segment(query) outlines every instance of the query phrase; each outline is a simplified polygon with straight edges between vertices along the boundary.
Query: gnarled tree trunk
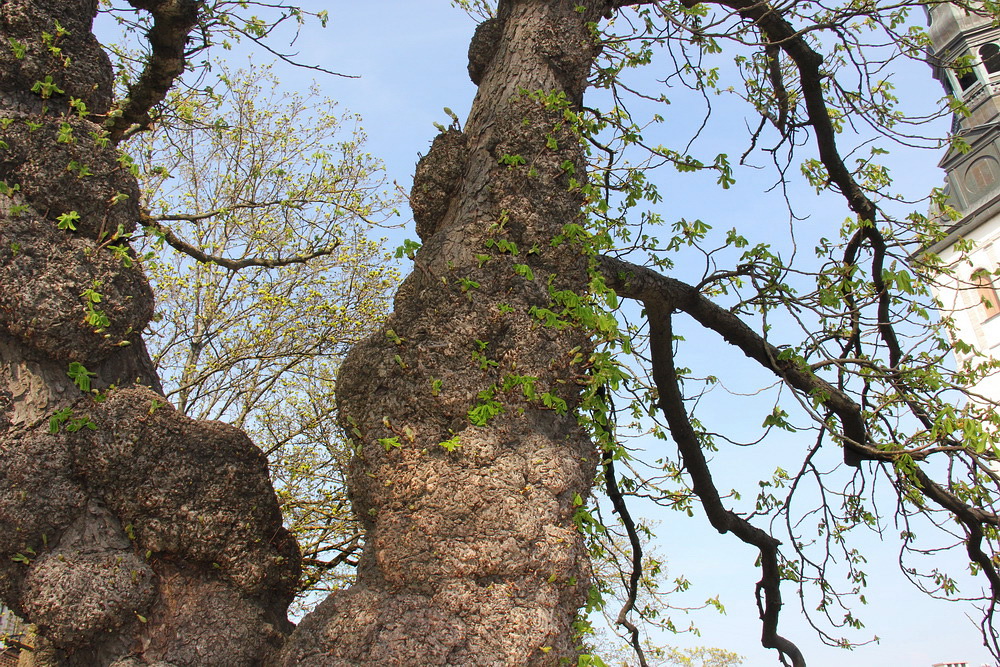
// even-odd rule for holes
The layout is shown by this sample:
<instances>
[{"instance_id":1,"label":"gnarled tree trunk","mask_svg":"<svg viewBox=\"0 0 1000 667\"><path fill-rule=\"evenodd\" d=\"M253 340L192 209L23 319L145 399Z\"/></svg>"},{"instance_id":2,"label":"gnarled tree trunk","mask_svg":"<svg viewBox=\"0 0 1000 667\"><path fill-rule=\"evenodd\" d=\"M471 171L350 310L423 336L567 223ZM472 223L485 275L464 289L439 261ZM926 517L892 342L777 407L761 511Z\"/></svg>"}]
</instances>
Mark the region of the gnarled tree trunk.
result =
<instances>
[{"instance_id":1,"label":"gnarled tree trunk","mask_svg":"<svg viewBox=\"0 0 1000 667\"><path fill-rule=\"evenodd\" d=\"M564 110L579 106L597 47L589 26L610 3L602 0L502 0L497 17L480 27L470 50L470 74L481 87L466 129L443 132L419 166L412 199L419 232L425 242L384 329L351 352L339 378L340 416L358 446L350 474L351 495L369 533L356 587L331 597L303 622L276 660L282 664L559 664L577 652L572 623L589 587L589 565L574 515L593 478L597 454L574 416L590 347L586 334L567 319L547 320L543 312L563 295L585 289L588 258L574 241L554 242L567 224L580 222L583 197L570 183L586 173L582 149ZM39 627L45 641L35 663L94 665L241 665L268 662L289 628L284 615L298 571L298 552L282 526L261 453L235 428L184 419L162 401L139 333L152 315L151 293L127 246L108 235L132 230L138 216L136 182L101 134L100 116L112 108L110 66L89 31L96 0L0 0L0 75L0 213L0 391L0 599ZM160 60L172 58L161 42L175 20L181 46L193 0L134 0L133 5L164 19L154 44ZM153 92L124 104L127 117L141 119L163 81L142 76ZM83 390L89 370L102 401ZM122 123L112 123L112 142L122 135Z\"/></svg>"},{"instance_id":2,"label":"gnarled tree trunk","mask_svg":"<svg viewBox=\"0 0 1000 667\"><path fill-rule=\"evenodd\" d=\"M137 183L103 132L101 122L112 106L112 67L90 31L98 0L0 0L0 373L0 600L40 629L39 646L30 663L96 666L161 663L197 666L256 664L280 645L289 628L285 613L298 575L298 550L282 524L263 455L237 430L219 423L198 423L178 415L157 392L160 387L139 334L152 315L152 293L125 239L139 219ZM186 3L136 2L137 8Z\"/></svg>"},{"instance_id":3,"label":"gnarled tree trunk","mask_svg":"<svg viewBox=\"0 0 1000 667\"><path fill-rule=\"evenodd\" d=\"M574 416L589 348L587 337L577 327L546 324L536 310L551 307L559 290L582 291L587 281L587 258L573 242L553 242L567 223L580 223L583 197L569 182L585 174L584 154L564 111L579 106L597 48L587 23L599 20L603 2L503 0L497 17L480 26L470 50L470 73L480 88L466 127L442 133L418 166L411 201L423 244L383 329L351 351L339 375L338 398L342 424L352 433L357 450L350 469L350 495L367 528L367 545L355 587L330 597L298 627L282 655L282 665L384 664L471 665L559 664L576 653L572 622L588 590L591 577L582 537L574 524L575 499L588 493L597 461L595 450Z\"/></svg>"}]
</instances>

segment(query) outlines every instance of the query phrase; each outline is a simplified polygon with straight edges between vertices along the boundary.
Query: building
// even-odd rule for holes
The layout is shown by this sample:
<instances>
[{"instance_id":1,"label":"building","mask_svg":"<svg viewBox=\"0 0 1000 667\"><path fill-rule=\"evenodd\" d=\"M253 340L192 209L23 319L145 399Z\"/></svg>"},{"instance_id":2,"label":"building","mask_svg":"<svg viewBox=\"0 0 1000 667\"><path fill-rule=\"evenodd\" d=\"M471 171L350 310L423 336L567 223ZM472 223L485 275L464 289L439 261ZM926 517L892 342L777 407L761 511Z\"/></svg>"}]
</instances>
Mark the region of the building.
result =
<instances>
[{"instance_id":1,"label":"building","mask_svg":"<svg viewBox=\"0 0 1000 667\"><path fill-rule=\"evenodd\" d=\"M927 248L954 272L942 277L935 291L943 306L943 311L953 319L957 339L971 345L973 349L958 349L955 353L959 365L980 357L1000 361L1000 295L998 291L1000 269L1000 29L992 18L977 15L949 3L928 6L929 32L932 44L929 60L935 75L949 94L961 100L969 112L968 116L955 114L951 132L965 145L952 145L939 164L946 172L946 193L949 205L961 213L961 217L947 228L947 237ZM974 392L990 400L1000 399L1000 371L981 379L973 388ZM966 661L938 662L932 667L970 667Z\"/></svg>"},{"instance_id":2,"label":"building","mask_svg":"<svg viewBox=\"0 0 1000 667\"><path fill-rule=\"evenodd\" d=\"M24 634L24 628L20 619L12 612L0 603L0 641L4 641L10 638L17 638Z\"/></svg>"},{"instance_id":3,"label":"building","mask_svg":"<svg viewBox=\"0 0 1000 667\"><path fill-rule=\"evenodd\" d=\"M26 636L26 628L20 619L0 603L0 667L16 667L21 650L26 647L24 643Z\"/></svg>"},{"instance_id":4,"label":"building","mask_svg":"<svg viewBox=\"0 0 1000 667\"><path fill-rule=\"evenodd\" d=\"M6 648L0 647L0 667L16 667L19 663L19 651L14 648Z\"/></svg>"},{"instance_id":5,"label":"building","mask_svg":"<svg viewBox=\"0 0 1000 667\"><path fill-rule=\"evenodd\" d=\"M927 248L955 271L952 276L943 276L935 292L955 324L957 339L974 348L956 350L956 356L960 365L978 355L1000 360L1000 295L996 292L997 270L1000 265L1000 31L992 19L970 13L952 4L944 3L928 7L929 31L933 45L929 57L935 76L949 93L962 100L970 112L969 116L955 115L952 131L966 146L952 145L940 163L946 174L948 203L963 216L949 227L947 238ZM975 385L974 391L984 396L1000 397L1000 373L995 373Z\"/></svg>"}]
</instances>

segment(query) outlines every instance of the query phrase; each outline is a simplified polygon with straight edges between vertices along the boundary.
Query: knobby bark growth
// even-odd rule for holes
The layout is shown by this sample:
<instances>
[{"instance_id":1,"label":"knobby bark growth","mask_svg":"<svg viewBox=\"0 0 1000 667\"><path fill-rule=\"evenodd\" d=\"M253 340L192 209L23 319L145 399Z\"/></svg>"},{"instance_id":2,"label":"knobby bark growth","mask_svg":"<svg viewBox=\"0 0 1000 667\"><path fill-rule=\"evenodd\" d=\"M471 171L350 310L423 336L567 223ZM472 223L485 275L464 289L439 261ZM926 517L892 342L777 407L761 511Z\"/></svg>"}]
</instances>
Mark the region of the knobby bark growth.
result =
<instances>
[{"instance_id":1,"label":"knobby bark growth","mask_svg":"<svg viewBox=\"0 0 1000 667\"><path fill-rule=\"evenodd\" d=\"M597 46L590 27L608 7L605 2L503 2L476 69L481 92L460 141L437 141L415 188L425 243L384 330L353 351L340 377L342 422L357 437L350 492L369 533L357 586L331 598L301 625L279 658L282 664L495 664L499 656L516 664L555 664L576 652L572 622L589 589L589 566L573 514L590 487L598 457L574 414L589 344L583 330L541 326L532 309L551 306L555 292L583 290L588 259L574 243L551 244L566 223L579 221L582 197L567 187L571 175L586 172L579 140L563 112L580 104ZM113 112L111 67L90 32L96 1L12 0L0 4L0 29L12 48L0 54L2 267L6 295L0 303L3 398L0 483L1 598L40 630L36 664L256 664L268 658L290 628L284 615L298 572L298 551L281 524L263 457L237 429L182 418L164 403L139 333L152 315L152 295L127 240L141 218L135 182L114 144L139 128L177 74L194 2L134 2L153 15L151 65Z\"/></svg>"},{"instance_id":2,"label":"knobby bark growth","mask_svg":"<svg viewBox=\"0 0 1000 667\"><path fill-rule=\"evenodd\" d=\"M587 496L599 457L574 415L590 346L583 330L544 326L533 313L550 306L559 290L583 291L587 280L587 258L574 243L553 243L567 223L581 223L582 195L568 187L570 176L586 172L583 151L564 110L579 105L597 48L588 23L598 21L606 3L513 1L501 2L497 17L481 26L470 50L479 91L465 129L444 131L418 166L412 197L417 228L425 242L414 258L416 269L397 292L395 309L382 330L351 351L339 375L338 400L342 425L353 434L357 453L350 468L350 494L368 532L356 586L330 597L299 626L282 655L283 665L374 664L558 664L576 653L572 622L588 591L590 576L585 547L573 519L580 497Z\"/></svg>"},{"instance_id":3,"label":"knobby bark growth","mask_svg":"<svg viewBox=\"0 0 1000 667\"><path fill-rule=\"evenodd\" d=\"M3 0L0 7L0 285L0 550L0 600L39 628L40 638L31 662L38 665L253 664L278 647L290 628L285 612L298 576L298 549L282 524L263 456L240 431L219 423L199 423L181 416L165 403L140 334L152 315L152 294L127 240L140 218L137 183L103 124L113 105L111 64L90 32L97 0ZM165 83L160 76L147 91L139 81L126 108L142 117L137 100L155 101ZM136 7L170 15L183 3L136 3ZM183 30L172 35L177 51L187 38Z\"/></svg>"}]
</instances>

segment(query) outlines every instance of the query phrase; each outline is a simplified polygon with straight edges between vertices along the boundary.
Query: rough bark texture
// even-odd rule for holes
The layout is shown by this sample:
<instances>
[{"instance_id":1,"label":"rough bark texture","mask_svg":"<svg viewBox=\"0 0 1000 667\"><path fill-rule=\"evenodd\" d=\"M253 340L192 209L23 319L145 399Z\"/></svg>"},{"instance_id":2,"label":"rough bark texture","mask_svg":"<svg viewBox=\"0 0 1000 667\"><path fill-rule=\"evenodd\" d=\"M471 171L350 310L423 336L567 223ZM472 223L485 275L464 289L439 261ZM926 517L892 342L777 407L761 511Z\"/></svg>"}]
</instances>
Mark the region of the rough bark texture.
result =
<instances>
[{"instance_id":1,"label":"rough bark texture","mask_svg":"<svg viewBox=\"0 0 1000 667\"><path fill-rule=\"evenodd\" d=\"M330 597L298 627L282 654L281 665L557 665L577 661L572 622L591 582L583 539L573 523L575 496L587 496L598 457L573 415L589 347L586 335L576 328L544 326L531 309L551 307L553 291L585 288L587 259L576 245L551 243L567 223L580 222L582 197L568 188L570 163L578 177L585 172L581 148L558 104L547 106L533 93L564 94L570 105L579 104L596 49L585 22L597 20L603 3L566 1L504 0L490 29L500 35L492 46L474 49L473 76L482 83L463 137L453 130L439 137L417 171L413 205L424 244L416 256L416 268L397 293L394 312L383 329L350 352L339 376L338 399L342 424L353 434L357 451L350 468L350 494L368 535L356 586ZM567 403L569 413L545 408L538 397L548 392ZM510 378L534 378L535 398L529 400ZM476 406L502 410L481 425Z\"/></svg>"},{"instance_id":2,"label":"rough bark texture","mask_svg":"<svg viewBox=\"0 0 1000 667\"><path fill-rule=\"evenodd\" d=\"M283 527L263 455L240 431L218 423L197 423L176 413L163 398L139 333L152 315L152 293L137 263L118 256L108 248L111 233L132 231L139 217L137 183L100 135L101 126L69 107L70 96L83 100L91 113L106 113L111 107L111 66L90 32L97 0L0 0L0 179L5 186L0 197L0 471L0 599L41 631L40 647L27 662L36 665L259 665L291 629L284 614L298 575L298 549ZM105 391L102 402L83 392L66 373L72 361L94 373L93 388ZM58 229L59 215L77 213L76 230ZM95 307L108 319L103 325L86 320Z\"/></svg>"},{"instance_id":3,"label":"rough bark texture","mask_svg":"<svg viewBox=\"0 0 1000 667\"><path fill-rule=\"evenodd\" d=\"M471 41L468 53L468 71L471 81L478 86L481 82L487 68L494 59L501 37L502 23L496 18L489 18L481 23L477 28Z\"/></svg>"},{"instance_id":4,"label":"rough bark texture","mask_svg":"<svg viewBox=\"0 0 1000 667\"><path fill-rule=\"evenodd\" d=\"M467 166L468 149L465 135L457 129L450 129L441 133L433 140L429 153L420 159L415 170L414 184L410 194L410 203L417 233L422 242L429 239L445 219L452 202L457 200L453 198Z\"/></svg>"}]
</instances>

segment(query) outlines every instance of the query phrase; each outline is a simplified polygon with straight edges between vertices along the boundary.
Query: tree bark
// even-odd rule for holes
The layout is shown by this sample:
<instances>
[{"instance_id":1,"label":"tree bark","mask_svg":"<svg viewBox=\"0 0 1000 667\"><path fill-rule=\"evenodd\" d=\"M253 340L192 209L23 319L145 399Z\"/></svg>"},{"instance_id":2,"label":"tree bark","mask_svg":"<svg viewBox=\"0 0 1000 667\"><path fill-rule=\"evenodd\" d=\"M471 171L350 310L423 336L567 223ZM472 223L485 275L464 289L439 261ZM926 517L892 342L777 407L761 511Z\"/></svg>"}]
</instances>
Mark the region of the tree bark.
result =
<instances>
[{"instance_id":1,"label":"tree bark","mask_svg":"<svg viewBox=\"0 0 1000 667\"><path fill-rule=\"evenodd\" d=\"M0 0L0 271L0 552L0 600L40 629L39 647L28 662L37 665L257 665L280 645L290 628L285 615L298 574L298 550L282 524L262 453L239 431L222 424L190 421L166 405L140 335L153 313L152 293L127 240L139 217L137 184L96 121L112 108L112 67L90 31L97 0ZM76 381L67 373L76 365Z\"/></svg>"},{"instance_id":2,"label":"tree bark","mask_svg":"<svg viewBox=\"0 0 1000 667\"><path fill-rule=\"evenodd\" d=\"M434 665L556 665L578 654L572 623L590 585L590 572L584 542L573 520L579 499L588 495L599 456L574 415L590 347L586 333L570 323L547 327L532 309L550 307L558 290L585 291L588 259L576 243L552 243L567 223L583 224L579 188L570 189L570 174L581 180L586 170L582 148L563 112L579 106L597 47L587 23L599 20L604 2L503 0L496 18L478 32L471 51L479 91L463 134L454 129L440 135L418 167L413 190L414 213L424 244L415 257L416 268L396 295L395 309L382 330L353 349L341 369L337 391L340 418L356 444L349 477L351 497L368 533L356 586L331 596L297 628L281 656L281 665L417 664ZM554 410L539 398L547 392Z\"/></svg>"}]
</instances>

